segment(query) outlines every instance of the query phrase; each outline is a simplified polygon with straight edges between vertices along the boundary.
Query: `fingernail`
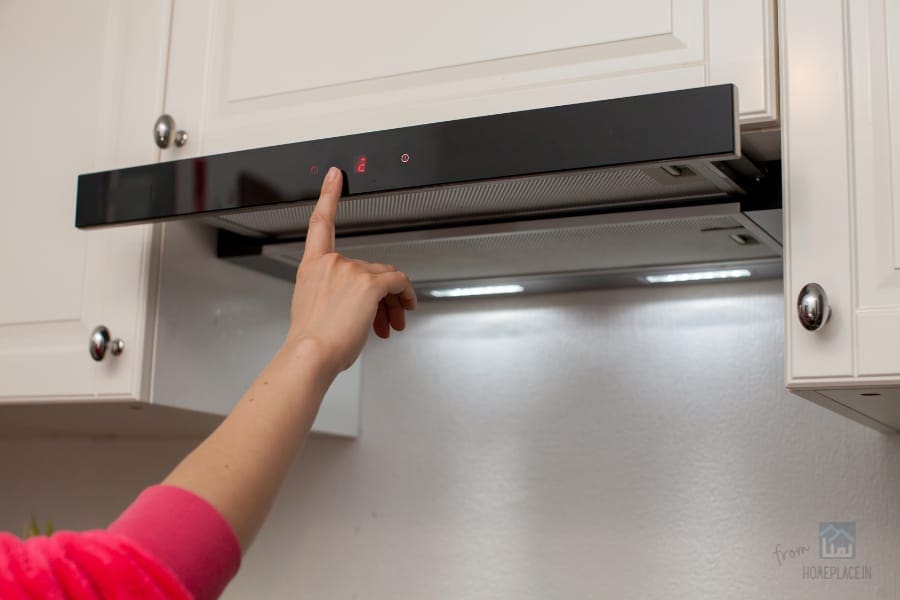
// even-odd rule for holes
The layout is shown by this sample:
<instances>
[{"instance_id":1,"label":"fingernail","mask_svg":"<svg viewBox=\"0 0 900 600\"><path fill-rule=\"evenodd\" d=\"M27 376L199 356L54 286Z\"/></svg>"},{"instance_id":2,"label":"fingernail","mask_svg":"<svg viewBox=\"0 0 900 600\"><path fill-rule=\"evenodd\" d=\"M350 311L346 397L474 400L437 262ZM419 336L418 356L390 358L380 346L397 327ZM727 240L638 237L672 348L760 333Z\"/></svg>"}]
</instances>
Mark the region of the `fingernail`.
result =
<instances>
[{"instance_id":1,"label":"fingernail","mask_svg":"<svg viewBox=\"0 0 900 600\"><path fill-rule=\"evenodd\" d=\"M329 168L329 169L326 176L326 180L329 181L335 180L338 177L339 173L339 169L333 166Z\"/></svg>"}]
</instances>

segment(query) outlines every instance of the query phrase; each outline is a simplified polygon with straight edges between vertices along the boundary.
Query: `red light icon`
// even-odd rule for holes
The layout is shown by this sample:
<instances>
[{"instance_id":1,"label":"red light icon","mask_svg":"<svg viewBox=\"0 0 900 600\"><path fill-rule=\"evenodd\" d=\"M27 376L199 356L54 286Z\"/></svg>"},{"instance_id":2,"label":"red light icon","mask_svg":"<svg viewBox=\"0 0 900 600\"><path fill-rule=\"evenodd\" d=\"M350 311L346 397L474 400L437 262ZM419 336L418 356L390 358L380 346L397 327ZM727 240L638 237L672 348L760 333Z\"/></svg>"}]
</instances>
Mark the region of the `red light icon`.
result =
<instances>
[{"instance_id":1,"label":"red light icon","mask_svg":"<svg viewBox=\"0 0 900 600\"><path fill-rule=\"evenodd\" d=\"M403 153L400 158L402 163L408 163L410 159L410 155L407 153Z\"/></svg>"},{"instance_id":2,"label":"red light icon","mask_svg":"<svg viewBox=\"0 0 900 600\"><path fill-rule=\"evenodd\" d=\"M319 167L316 165L312 165L309 170L310 172L310 174L314 175L318 174L319 170Z\"/></svg>"},{"instance_id":3,"label":"red light icon","mask_svg":"<svg viewBox=\"0 0 900 600\"><path fill-rule=\"evenodd\" d=\"M367 159L365 155L361 155L354 159L354 171L361 174L366 172L367 164Z\"/></svg>"}]
</instances>

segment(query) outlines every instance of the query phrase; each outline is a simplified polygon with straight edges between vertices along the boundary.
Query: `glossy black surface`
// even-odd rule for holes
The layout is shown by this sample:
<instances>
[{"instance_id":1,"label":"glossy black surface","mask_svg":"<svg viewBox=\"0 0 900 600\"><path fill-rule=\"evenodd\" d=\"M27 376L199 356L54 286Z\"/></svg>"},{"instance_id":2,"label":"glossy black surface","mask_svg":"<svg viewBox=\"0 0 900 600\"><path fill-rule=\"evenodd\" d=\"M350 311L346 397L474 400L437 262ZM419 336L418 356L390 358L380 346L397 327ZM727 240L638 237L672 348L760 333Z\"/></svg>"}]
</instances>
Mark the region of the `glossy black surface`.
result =
<instances>
[{"instance_id":1,"label":"glossy black surface","mask_svg":"<svg viewBox=\"0 0 900 600\"><path fill-rule=\"evenodd\" d=\"M291 202L316 200L323 175L331 164L340 167L346 174L346 196L461 182L640 163L736 154L735 87L725 85L458 120L242 151L82 175L78 179L76 226L82 228L133 222L143 222L263 206L279 207Z\"/></svg>"}]
</instances>

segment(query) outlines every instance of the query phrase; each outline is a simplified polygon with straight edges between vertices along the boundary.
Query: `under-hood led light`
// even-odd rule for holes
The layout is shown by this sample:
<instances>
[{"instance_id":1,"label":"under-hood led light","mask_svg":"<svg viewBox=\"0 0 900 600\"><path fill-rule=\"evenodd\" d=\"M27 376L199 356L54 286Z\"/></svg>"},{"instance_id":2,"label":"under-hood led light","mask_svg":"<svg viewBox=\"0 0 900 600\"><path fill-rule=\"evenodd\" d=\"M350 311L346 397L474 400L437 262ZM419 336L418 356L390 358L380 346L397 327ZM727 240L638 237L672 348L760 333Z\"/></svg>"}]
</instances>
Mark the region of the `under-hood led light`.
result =
<instances>
[{"instance_id":1,"label":"under-hood led light","mask_svg":"<svg viewBox=\"0 0 900 600\"><path fill-rule=\"evenodd\" d=\"M520 285L514 284L512 285L505 285L483 286L445 289L436 289L429 292L431 296L437 298L460 297L507 294L524 293L524 287Z\"/></svg>"},{"instance_id":2,"label":"under-hood led light","mask_svg":"<svg viewBox=\"0 0 900 600\"><path fill-rule=\"evenodd\" d=\"M753 274L747 269L733 269L729 270L710 271L686 273L678 273L654 275L648 275L644 278L647 282L652 284L661 283L673 283L710 280L740 278L749 277Z\"/></svg>"}]
</instances>

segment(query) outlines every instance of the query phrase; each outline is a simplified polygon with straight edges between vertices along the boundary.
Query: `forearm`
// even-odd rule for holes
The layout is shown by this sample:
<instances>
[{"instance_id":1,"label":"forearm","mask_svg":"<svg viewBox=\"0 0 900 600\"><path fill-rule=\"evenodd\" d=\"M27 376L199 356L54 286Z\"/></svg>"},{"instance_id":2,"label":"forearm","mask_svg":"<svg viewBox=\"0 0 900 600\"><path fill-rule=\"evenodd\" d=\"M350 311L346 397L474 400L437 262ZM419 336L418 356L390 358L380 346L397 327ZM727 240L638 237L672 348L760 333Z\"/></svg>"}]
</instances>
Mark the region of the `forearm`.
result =
<instances>
[{"instance_id":1,"label":"forearm","mask_svg":"<svg viewBox=\"0 0 900 600\"><path fill-rule=\"evenodd\" d=\"M291 463L310 430L324 395L338 371L325 361L316 342L304 339L286 343L246 392L229 415L212 434L179 464L163 483L180 487L196 494L212 504L231 525L244 551L248 548L263 522Z\"/></svg>"}]
</instances>

